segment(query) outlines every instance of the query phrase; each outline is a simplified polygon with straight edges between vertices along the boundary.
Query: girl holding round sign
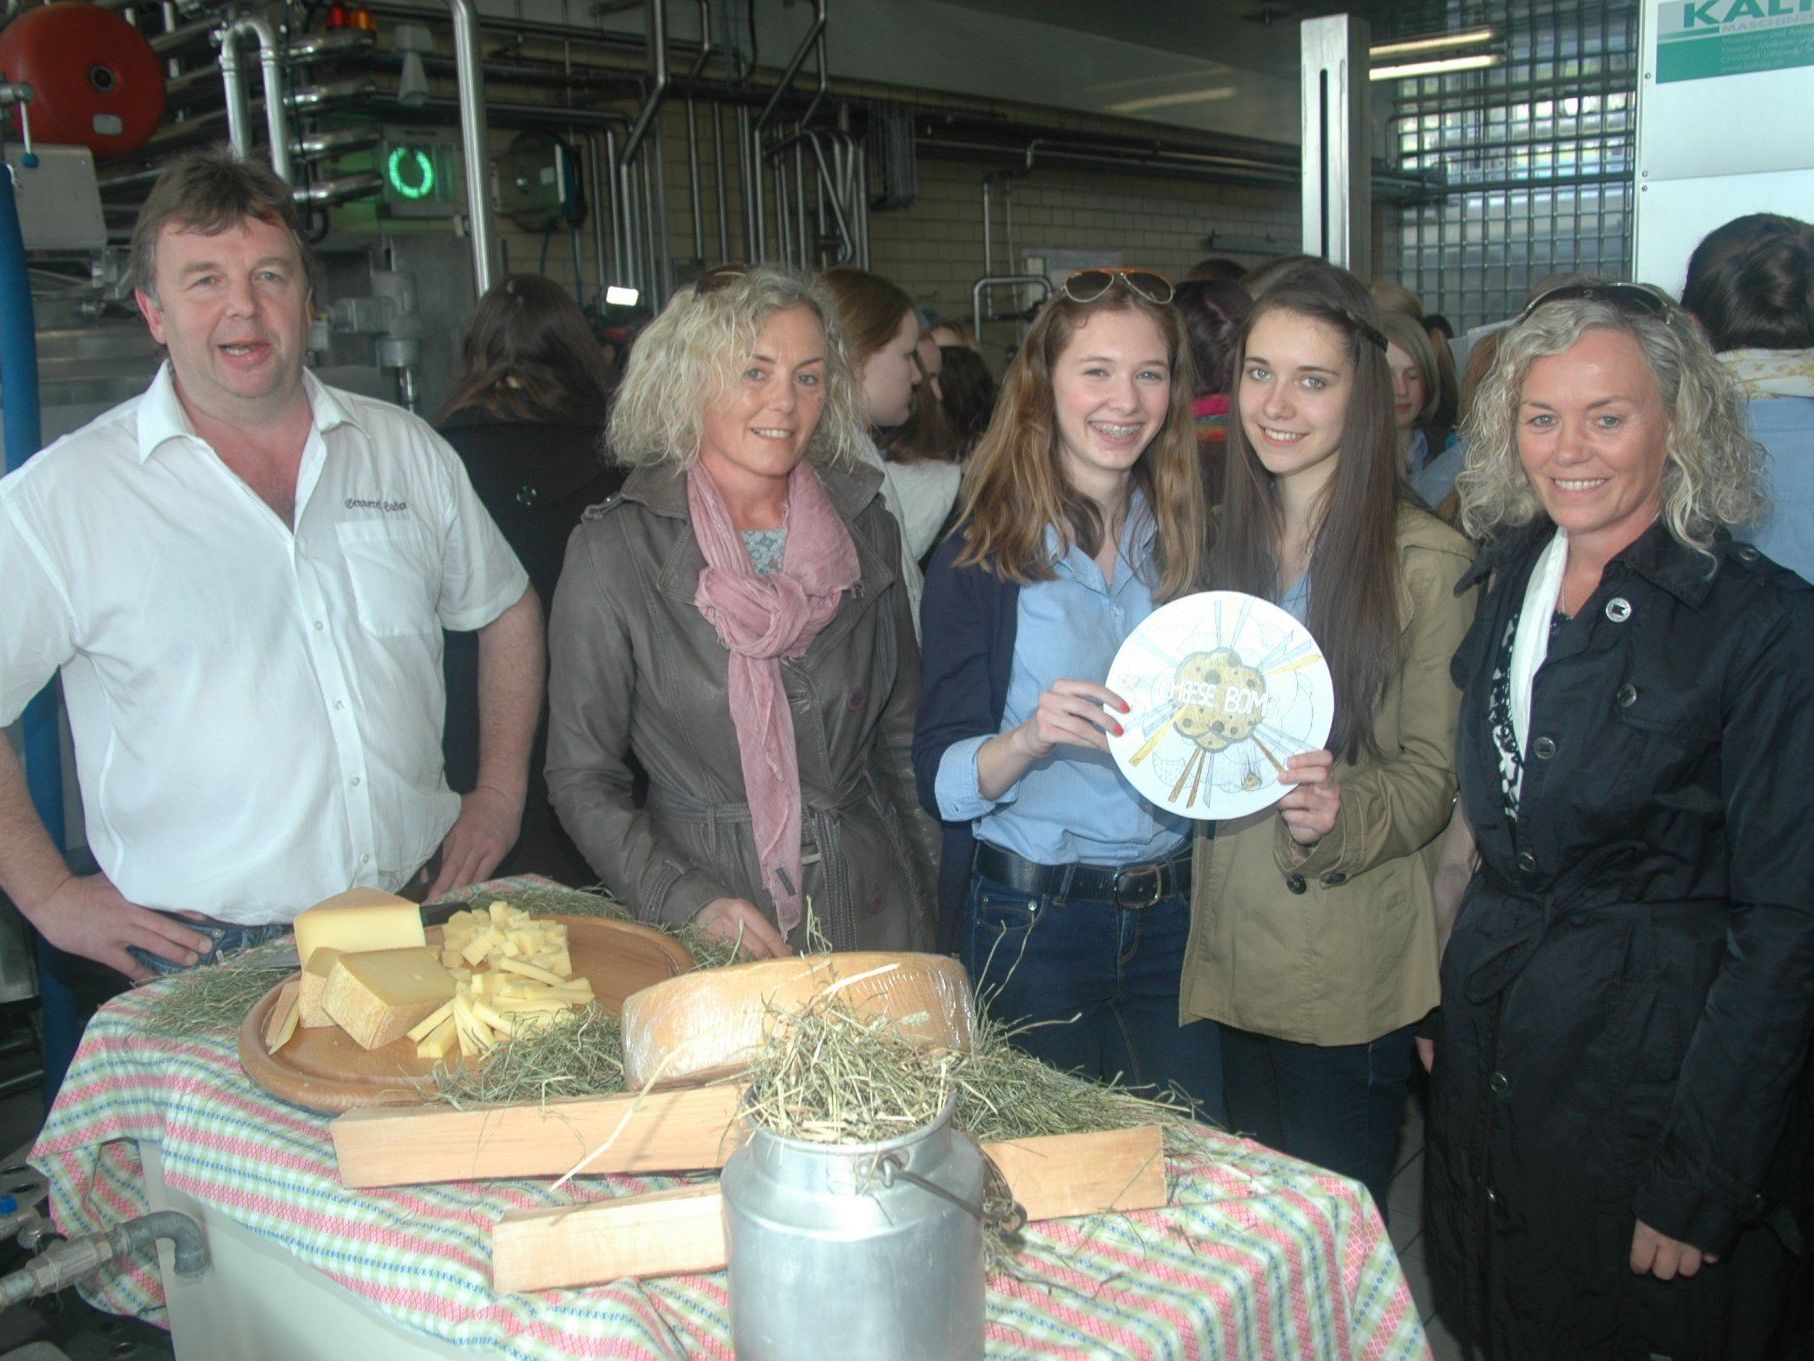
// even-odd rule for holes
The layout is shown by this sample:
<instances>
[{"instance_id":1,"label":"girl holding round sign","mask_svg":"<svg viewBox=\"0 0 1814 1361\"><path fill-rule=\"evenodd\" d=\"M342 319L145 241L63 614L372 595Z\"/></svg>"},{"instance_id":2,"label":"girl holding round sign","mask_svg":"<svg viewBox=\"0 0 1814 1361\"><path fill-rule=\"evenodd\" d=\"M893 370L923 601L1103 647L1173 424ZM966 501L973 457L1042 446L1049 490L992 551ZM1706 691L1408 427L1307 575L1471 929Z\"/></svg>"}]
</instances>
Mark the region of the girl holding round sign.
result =
<instances>
[{"instance_id":1,"label":"girl holding round sign","mask_svg":"<svg viewBox=\"0 0 1814 1361\"><path fill-rule=\"evenodd\" d=\"M1199 587L1206 515L1191 414L1189 359L1168 281L1150 271L1101 269L1074 273L1038 315L1007 374L994 417L974 456L965 486L963 521L932 558L922 607L924 680L913 751L922 802L946 823L940 902L942 947L958 949L992 1014L1019 1029L1017 1044L1058 1067L1141 1086L1179 1085L1219 1120L1220 1080L1214 1027L1179 1024L1178 985L1189 924L1190 822L1145 800L1119 771L1107 748L1130 707L1102 682L1119 647L1157 605Z\"/></svg>"},{"instance_id":2,"label":"girl holding round sign","mask_svg":"<svg viewBox=\"0 0 1814 1361\"><path fill-rule=\"evenodd\" d=\"M1413 1027L1437 1004L1437 941L1431 884L1438 842L1452 811L1457 694L1448 667L1474 613L1472 597L1454 594L1472 555L1465 540L1412 502L1402 479L1386 338L1368 290L1348 272L1319 262L1297 269L1258 300L1240 332L1226 490L1207 572L1211 586L1275 602L1310 631L1328 664L1335 696L1328 750L1296 751L1268 744L1261 758L1273 780L1294 786L1273 806L1223 819L1196 842L1192 926L1182 985L1182 1016L1220 1022L1230 1124L1274 1147L1363 1181L1383 1210L1413 1057Z\"/></svg>"}]
</instances>

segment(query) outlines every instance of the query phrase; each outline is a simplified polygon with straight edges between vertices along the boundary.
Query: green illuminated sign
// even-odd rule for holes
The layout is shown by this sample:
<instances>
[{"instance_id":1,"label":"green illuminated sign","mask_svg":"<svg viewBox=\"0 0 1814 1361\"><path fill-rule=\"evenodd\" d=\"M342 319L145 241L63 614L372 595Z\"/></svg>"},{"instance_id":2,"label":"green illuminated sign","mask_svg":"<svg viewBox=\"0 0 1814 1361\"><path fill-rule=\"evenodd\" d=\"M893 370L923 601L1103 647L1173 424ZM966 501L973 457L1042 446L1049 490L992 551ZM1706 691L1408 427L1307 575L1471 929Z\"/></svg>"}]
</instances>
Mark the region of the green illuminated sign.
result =
<instances>
[{"instance_id":1,"label":"green illuminated sign","mask_svg":"<svg viewBox=\"0 0 1814 1361\"><path fill-rule=\"evenodd\" d=\"M392 189L403 198L414 201L428 198L435 190L436 176L433 160L427 152L418 147L398 146L391 150L386 165L387 180Z\"/></svg>"}]
</instances>

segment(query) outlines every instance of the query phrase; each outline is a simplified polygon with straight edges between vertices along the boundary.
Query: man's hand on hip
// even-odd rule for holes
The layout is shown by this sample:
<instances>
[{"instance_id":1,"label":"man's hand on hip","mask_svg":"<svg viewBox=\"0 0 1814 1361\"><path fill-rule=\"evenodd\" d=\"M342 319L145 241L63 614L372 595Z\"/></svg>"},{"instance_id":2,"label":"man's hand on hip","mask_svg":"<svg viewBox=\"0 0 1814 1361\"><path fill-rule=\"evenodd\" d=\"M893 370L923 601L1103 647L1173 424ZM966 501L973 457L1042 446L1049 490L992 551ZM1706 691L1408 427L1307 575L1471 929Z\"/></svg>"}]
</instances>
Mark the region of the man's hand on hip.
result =
<instances>
[{"instance_id":1,"label":"man's hand on hip","mask_svg":"<svg viewBox=\"0 0 1814 1361\"><path fill-rule=\"evenodd\" d=\"M188 967L213 948L210 937L185 928L179 917L141 907L126 900L103 873L87 876L71 876L50 897L35 922L42 934L59 949L103 963L138 981L151 973L128 953L129 946Z\"/></svg>"},{"instance_id":2,"label":"man's hand on hip","mask_svg":"<svg viewBox=\"0 0 1814 1361\"><path fill-rule=\"evenodd\" d=\"M515 843L520 830L523 801L484 786L463 796L460 815L442 843L439 872L424 901L432 902L489 876Z\"/></svg>"}]
</instances>

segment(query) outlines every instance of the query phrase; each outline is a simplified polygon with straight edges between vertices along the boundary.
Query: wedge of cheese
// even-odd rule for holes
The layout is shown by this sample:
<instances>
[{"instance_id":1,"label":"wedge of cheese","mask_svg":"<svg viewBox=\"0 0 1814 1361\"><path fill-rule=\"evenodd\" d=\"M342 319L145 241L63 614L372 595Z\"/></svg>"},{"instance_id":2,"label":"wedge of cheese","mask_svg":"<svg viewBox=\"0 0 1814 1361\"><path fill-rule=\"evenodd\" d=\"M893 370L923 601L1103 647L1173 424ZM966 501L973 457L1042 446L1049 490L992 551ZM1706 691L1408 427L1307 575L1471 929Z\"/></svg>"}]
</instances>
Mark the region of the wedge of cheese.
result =
<instances>
[{"instance_id":1,"label":"wedge of cheese","mask_svg":"<svg viewBox=\"0 0 1814 1361\"><path fill-rule=\"evenodd\" d=\"M371 888L356 888L326 899L301 913L295 920L297 949L301 963L306 966L316 948L329 947L346 952L375 951L425 945L426 940L418 905L398 896Z\"/></svg>"},{"instance_id":2,"label":"wedge of cheese","mask_svg":"<svg viewBox=\"0 0 1814 1361\"><path fill-rule=\"evenodd\" d=\"M292 977L283 983L267 1017L264 1038L267 1053L275 1053L288 1043L296 1031L299 1017L299 979Z\"/></svg>"},{"instance_id":3,"label":"wedge of cheese","mask_svg":"<svg viewBox=\"0 0 1814 1361\"><path fill-rule=\"evenodd\" d=\"M636 992L624 1001L621 1019L626 1086L635 1090L651 1080L664 1084L721 1075L741 1067L777 1025L829 993L861 1016L889 1016L903 1035L928 1047L970 1049L974 1030L974 998L968 978L959 962L942 956L900 952L851 952L760 961L684 974Z\"/></svg>"},{"instance_id":4,"label":"wedge of cheese","mask_svg":"<svg viewBox=\"0 0 1814 1361\"><path fill-rule=\"evenodd\" d=\"M343 953L328 974L323 1005L331 1019L368 1051L394 1042L454 997L455 981L430 948L419 946Z\"/></svg>"},{"instance_id":5,"label":"wedge of cheese","mask_svg":"<svg viewBox=\"0 0 1814 1361\"><path fill-rule=\"evenodd\" d=\"M330 946L319 946L310 956L300 975L299 1003L300 1025L304 1028L323 1028L334 1024L324 1005L326 983L334 964L340 958L342 951Z\"/></svg>"}]
</instances>

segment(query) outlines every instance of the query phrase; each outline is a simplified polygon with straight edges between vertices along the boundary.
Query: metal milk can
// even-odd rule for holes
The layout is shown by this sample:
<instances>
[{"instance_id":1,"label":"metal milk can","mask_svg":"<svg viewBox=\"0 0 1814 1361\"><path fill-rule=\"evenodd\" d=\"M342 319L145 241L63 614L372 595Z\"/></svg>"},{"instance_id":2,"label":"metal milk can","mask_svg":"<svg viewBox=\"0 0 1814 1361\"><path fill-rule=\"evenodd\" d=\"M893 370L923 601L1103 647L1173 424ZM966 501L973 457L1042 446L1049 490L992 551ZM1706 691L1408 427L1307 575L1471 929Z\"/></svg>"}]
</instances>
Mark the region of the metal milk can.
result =
<instances>
[{"instance_id":1,"label":"metal milk can","mask_svg":"<svg viewBox=\"0 0 1814 1361\"><path fill-rule=\"evenodd\" d=\"M934 1122L893 1140L861 1144L824 1144L784 1138L761 1129L727 1161L721 1180L727 1239L732 1339L738 1361L822 1361L843 1357L875 1361L980 1361L984 1348L983 1156L975 1143L951 1126L952 1101Z\"/></svg>"}]
</instances>

